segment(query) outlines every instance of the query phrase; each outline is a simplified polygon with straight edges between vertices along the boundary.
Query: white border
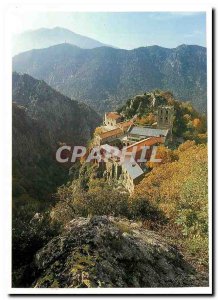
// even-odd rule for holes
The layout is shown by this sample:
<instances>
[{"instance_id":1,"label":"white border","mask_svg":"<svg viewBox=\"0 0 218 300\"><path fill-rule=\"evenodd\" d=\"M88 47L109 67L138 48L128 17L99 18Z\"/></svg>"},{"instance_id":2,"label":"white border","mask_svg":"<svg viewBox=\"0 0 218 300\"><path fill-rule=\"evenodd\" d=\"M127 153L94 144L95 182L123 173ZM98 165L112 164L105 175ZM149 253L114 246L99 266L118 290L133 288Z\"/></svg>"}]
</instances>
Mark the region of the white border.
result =
<instances>
[{"instance_id":1,"label":"white border","mask_svg":"<svg viewBox=\"0 0 218 300\"><path fill-rule=\"evenodd\" d=\"M0 182L2 185L1 190L2 194L1 201L2 209L0 210L2 223L1 228L1 238L4 243L0 245L4 252L1 255L3 271L4 276L2 281L4 294L9 294L211 294L212 290L212 275L211 271L212 263L212 243L211 239L212 235L212 210L211 206L212 200L212 141L212 126L211 122L212 118L212 46L211 26L212 22L211 7L206 4L202 5L200 1L194 2L191 0L180 3L170 0L160 1L152 1L152 4L148 3L143 3L138 0L133 1L129 0L112 0L108 1L92 0L80 0L79 3L74 0L65 4L60 5L56 0L50 1L37 0L37 4L23 4L25 1L16 1L21 4L4 5L4 20L3 29L4 44L3 42L4 72L0 75L4 88L4 95L1 99L2 105L0 120L3 129L1 137L4 144L1 148L1 175ZM111 288L73 289L57 289L49 288L45 289L21 288L11 288L11 219L7 216L11 216L11 121L11 49L10 32L12 32L11 13L14 10L20 9L28 11L91 11L95 12L102 11L198 11L207 11L207 75L208 80L207 84L208 92L208 134L209 168L209 217L210 239L210 287L170 288Z\"/></svg>"}]
</instances>

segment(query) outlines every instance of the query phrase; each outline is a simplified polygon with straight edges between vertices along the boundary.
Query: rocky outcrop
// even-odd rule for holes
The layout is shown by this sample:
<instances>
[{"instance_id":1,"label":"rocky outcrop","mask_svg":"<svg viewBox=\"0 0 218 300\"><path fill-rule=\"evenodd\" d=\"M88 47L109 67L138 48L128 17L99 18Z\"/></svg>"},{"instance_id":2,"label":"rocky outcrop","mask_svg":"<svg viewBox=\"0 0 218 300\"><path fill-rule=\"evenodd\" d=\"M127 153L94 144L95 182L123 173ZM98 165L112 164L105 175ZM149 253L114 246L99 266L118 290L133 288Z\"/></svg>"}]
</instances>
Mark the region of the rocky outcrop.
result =
<instances>
[{"instance_id":1,"label":"rocky outcrop","mask_svg":"<svg viewBox=\"0 0 218 300\"><path fill-rule=\"evenodd\" d=\"M169 287L192 286L196 285L194 269L185 261L182 256L175 247L166 243L163 238L151 231L145 229L139 224L127 220L103 216L89 218L78 218L71 221L66 227L62 234L54 238L36 254L35 261L36 266L39 272L39 276L33 286L37 288L52 287L68 288L83 287Z\"/></svg>"}]
</instances>

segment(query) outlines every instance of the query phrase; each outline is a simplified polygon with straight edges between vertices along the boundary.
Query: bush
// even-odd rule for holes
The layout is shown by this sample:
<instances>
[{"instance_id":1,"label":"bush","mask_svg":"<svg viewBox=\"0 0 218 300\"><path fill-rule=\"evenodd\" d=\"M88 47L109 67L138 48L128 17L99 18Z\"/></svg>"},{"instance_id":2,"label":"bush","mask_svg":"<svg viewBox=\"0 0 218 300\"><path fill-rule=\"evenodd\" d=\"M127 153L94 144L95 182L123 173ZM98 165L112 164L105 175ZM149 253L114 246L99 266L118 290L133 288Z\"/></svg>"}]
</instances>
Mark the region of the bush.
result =
<instances>
[{"instance_id":1,"label":"bush","mask_svg":"<svg viewBox=\"0 0 218 300\"><path fill-rule=\"evenodd\" d=\"M53 237L59 233L59 229L60 227L58 223L51 220L49 213L44 211L45 205L41 200L35 199L27 194L23 194L18 197L13 199L13 204L12 235L12 239L13 241L12 248L13 286L18 287L26 287L31 284L34 277L34 272L33 261L35 253L49 241Z\"/></svg>"},{"instance_id":2,"label":"bush","mask_svg":"<svg viewBox=\"0 0 218 300\"><path fill-rule=\"evenodd\" d=\"M143 221L148 220L152 222L165 223L167 220L162 211L158 209L158 207L151 204L149 201L142 197L138 197L136 198L130 198L129 201L129 217L135 219L141 220Z\"/></svg>"},{"instance_id":3,"label":"bush","mask_svg":"<svg viewBox=\"0 0 218 300\"><path fill-rule=\"evenodd\" d=\"M187 141L175 151L178 156L178 160L165 163L153 169L142 181L136 188L134 196L136 198L142 197L147 199L152 205L162 211L174 228L176 226L182 237L182 242L186 247L185 251L190 255L194 254L194 259L208 262L208 254L207 250L208 246L208 188L207 149L206 145L197 145L192 141ZM202 240L206 242L202 246L202 250L199 246ZM179 243L178 238L175 243Z\"/></svg>"},{"instance_id":4,"label":"bush","mask_svg":"<svg viewBox=\"0 0 218 300\"><path fill-rule=\"evenodd\" d=\"M128 193L121 192L115 189L114 186L107 183L102 179L94 179L89 184L89 189L86 191L81 190L78 181L75 181L67 186L61 187L58 191L59 200L52 212L53 218L64 224L66 223L76 216L82 216L84 217L96 215L107 215L125 217L132 219L139 220L161 221L165 221L163 213L150 203L143 197L135 199L129 197Z\"/></svg>"}]
</instances>

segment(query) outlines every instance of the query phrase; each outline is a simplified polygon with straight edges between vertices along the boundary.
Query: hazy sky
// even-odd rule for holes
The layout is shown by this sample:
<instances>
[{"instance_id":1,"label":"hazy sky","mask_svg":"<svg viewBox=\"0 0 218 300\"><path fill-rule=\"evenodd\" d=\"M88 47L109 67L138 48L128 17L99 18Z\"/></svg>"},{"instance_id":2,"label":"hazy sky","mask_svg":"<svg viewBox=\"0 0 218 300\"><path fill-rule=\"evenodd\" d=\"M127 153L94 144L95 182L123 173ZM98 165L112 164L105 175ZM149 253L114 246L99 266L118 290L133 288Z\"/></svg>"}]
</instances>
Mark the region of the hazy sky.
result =
<instances>
[{"instance_id":1,"label":"hazy sky","mask_svg":"<svg viewBox=\"0 0 218 300\"><path fill-rule=\"evenodd\" d=\"M130 49L142 46L155 45L159 45L165 47L175 47L181 44L194 44L206 46L206 14L203 12L196 13L188 12L171 13L161 12L143 12L105 13L85 13L53 12L45 13L41 12L31 13L18 12L13 15L14 33L18 33L24 31L43 27L52 28L57 26L66 28L78 33L95 39L107 44L121 48Z\"/></svg>"}]
</instances>

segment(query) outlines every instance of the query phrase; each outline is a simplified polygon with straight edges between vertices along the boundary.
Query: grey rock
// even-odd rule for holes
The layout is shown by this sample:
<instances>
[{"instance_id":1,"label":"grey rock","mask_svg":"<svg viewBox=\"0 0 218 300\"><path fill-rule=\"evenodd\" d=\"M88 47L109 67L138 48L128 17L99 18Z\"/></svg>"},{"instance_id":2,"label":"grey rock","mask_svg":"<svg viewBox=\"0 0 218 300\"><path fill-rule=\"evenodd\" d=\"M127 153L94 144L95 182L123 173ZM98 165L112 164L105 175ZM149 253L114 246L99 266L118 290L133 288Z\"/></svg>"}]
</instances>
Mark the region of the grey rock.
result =
<instances>
[{"instance_id":1,"label":"grey rock","mask_svg":"<svg viewBox=\"0 0 218 300\"><path fill-rule=\"evenodd\" d=\"M35 255L35 263L38 269L40 276L34 283L34 287L40 288L47 287L59 287L63 288L74 287L167 287L196 286L196 272L184 259L175 247L165 242L163 238L159 236L154 232L144 229L141 224L134 223L130 221L112 217L100 216L96 216L91 218L78 218L71 221L66 227L61 235L53 239Z\"/></svg>"}]
</instances>

